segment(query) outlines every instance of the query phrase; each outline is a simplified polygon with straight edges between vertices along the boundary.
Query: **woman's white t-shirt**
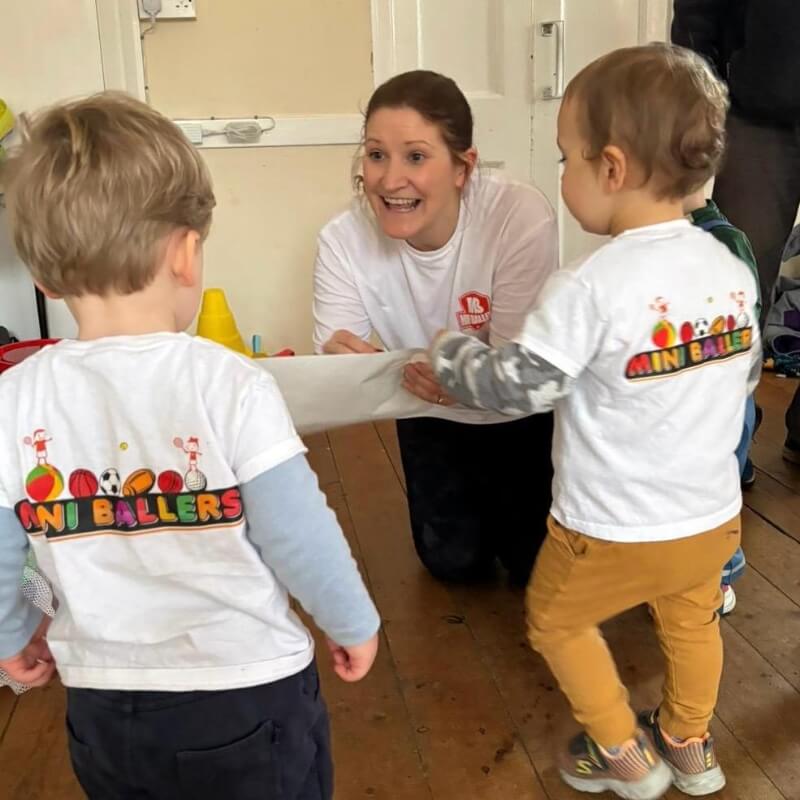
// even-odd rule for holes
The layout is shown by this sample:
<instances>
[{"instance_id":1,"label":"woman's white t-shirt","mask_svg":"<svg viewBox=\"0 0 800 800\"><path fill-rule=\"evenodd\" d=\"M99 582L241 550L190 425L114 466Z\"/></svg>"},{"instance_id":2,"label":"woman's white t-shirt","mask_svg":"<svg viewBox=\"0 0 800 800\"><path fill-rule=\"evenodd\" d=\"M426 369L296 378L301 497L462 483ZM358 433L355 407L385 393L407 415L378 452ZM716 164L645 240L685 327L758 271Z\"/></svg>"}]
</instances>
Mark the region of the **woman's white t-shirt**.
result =
<instances>
[{"instance_id":1,"label":"woman's white t-shirt","mask_svg":"<svg viewBox=\"0 0 800 800\"><path fill-rule=\"evenodd\" d=\"M472 333L496 346L514 338L548 277L557 269L558 243L555 213L544 196L534 187L497 174L476 174L470 181L462 201L456 230L450 240L439 250L424 252L415 249L405 241L388 238L380 229L370 211L358 202L329 222L320 234L314 281L314 346L317 353L336 330L345 329L366 340L375 332L387 349L426 348L440 329Z\"/></svg>"}]
</instances>

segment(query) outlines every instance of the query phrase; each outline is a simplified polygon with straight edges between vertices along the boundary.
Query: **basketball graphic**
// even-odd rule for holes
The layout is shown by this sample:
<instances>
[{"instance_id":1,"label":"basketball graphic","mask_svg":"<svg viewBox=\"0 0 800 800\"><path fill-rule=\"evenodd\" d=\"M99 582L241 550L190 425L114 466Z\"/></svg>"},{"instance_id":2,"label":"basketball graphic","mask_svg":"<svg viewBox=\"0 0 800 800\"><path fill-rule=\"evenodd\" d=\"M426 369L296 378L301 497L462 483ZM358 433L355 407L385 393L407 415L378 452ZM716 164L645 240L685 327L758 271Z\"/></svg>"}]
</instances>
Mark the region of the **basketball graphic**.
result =
<instances>
[{"instance_id":1,"label":"basketball graphic","mask_svg":"<svg viewBox=\"0 0 800 800\"><path fill-rule=\"evenodd\" d=\"M691 341L694 337L694 327L692 323L688 322L684 322L681 327L680 331L680 335L681 341L685 344Z\"/></svg>"},{"instance_id":2,"label":"basketball graphic","mask_svg":"<svg viewBox=\"0 0 800 800\"><path fill-rule=\"evenodd\" d=\"M33 468L28 474L25 482L26 490L31 499L37 502L45 502L54 500L62 493L64 486L63 477L58 469L48 464L40 464Z\"/></svg>"},{"instance_id":3,"label":"basketball graphic","mask_svg":"<svg viewBox=\"0 0 800 800\"><path fill-rule=\"evenodd\" d=\"M94 496L97 493L99 486L98 480L92 472L86 469L76 469L71 474L68 481L68 488L71 495L75 498L85 498Z\"/></svg>"},{"instance_id":4,"label":"basketball graphic","mask_svg":"<svg viewBox=\"0 0 800 800\"><path fill-rule=\"evenodd\" d=\"M155 475L151 470L145 469L138 469L129 475L123 485L123 496L133 496L145 494L150 491L155 482Z\"/></svg>"},{"instance_id":5,"label":"basketball graphic","mask_svg":"<svg viewBox=\"0 0 800 800\"><path fill-rule=\"evenodd\" d=\"M166 494L175 494L180 492L183 487L183 477L176 471L170 469L159 474L157 483L160 492Z\"/></svg>"},{"instance_id":6,"label":"basketball graphic","mask_svg":"<svg viewBox=\"0 0 800 800\"><path fill-rule=\"evenodd\" d=\"M717 335L721 334L725 332L726 324L726 318L723 316L717 316L713 321L711 327L711 335Z\"/></svg>"}]
</instances>

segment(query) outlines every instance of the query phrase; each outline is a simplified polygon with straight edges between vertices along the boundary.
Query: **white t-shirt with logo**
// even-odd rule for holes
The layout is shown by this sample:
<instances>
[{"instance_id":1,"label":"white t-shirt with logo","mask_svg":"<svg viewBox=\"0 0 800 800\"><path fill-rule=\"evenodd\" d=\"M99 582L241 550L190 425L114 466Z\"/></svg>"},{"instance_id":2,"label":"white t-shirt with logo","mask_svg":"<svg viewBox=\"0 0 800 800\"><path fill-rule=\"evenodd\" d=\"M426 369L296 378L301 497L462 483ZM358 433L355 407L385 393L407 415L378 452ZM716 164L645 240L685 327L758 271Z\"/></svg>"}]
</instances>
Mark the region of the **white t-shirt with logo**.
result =
<instances>
[{"instance_id":1,"label":"white t-shirt with logo","mask_svg":"<svg viewBox=\"0 0 800 800\"><path fill-rule=\"evenodd\" d=\"M45 349L3 375L0 385L0 508L11 508L27 532L42 571L53 581L57 597L65 598L47 636L64 683L75 687L176 690L225 689L271 682L303 670L313 658L313 639L290 607L287 593L247 538L239 486L305 451L271 375L218 345L179 333L64 342Z\"/></svg>"},{"instance_id":2,"label":"white t-shirt with logo","mask_svg":"<svg viewBox=\"0 0 800 800\"><path fill-rule=\"evenodd\" d=\"M405 241L388 238L379 229L371 213L358 202L328 223L320 233L314 285L314 346L317 353L336 330L346 329L367 341L374 331L387 349L427 348L438 331L444 329L472 333L496 345L509 340L517 333L547 278L557 268L558 248L555 214L538 189L498 174L476 173L468 183L454 236L440 249L427 252L416 250Z\"/></svg>"},{"instance_id":3,"label":"white t-shirt with logo","mask_svg":"<svg viewBox=\"0 0 800 800\"><path fill-rule=\"evenodd\" d=\"M562 525L600 539L628 542L678 539L717 527L738 514L742 504L736 450L742 431L748 376L761 355L757 319L753 311L758 291L749 268L713 237L683 219L627 231L578 264L558 271L546 286L516 341L577 380L570 394L557 403L553 456L555 472L552 514Z\"/></svg>"}]
</instances>

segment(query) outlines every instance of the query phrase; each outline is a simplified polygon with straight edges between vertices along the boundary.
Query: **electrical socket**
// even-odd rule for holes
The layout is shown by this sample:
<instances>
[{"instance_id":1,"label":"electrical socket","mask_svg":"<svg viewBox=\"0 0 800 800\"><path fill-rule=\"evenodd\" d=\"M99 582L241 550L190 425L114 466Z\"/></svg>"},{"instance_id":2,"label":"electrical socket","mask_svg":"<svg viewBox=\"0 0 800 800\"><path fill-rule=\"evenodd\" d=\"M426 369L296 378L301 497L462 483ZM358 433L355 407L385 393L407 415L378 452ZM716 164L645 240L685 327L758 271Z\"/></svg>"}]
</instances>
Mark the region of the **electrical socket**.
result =
<instances>
[{"instance_id":1,"label":"electrical socket","mask_svg":"<svg viewBox=\"0 0 800 800\"><path fill-rule=\"evenodd\" d=\"M157 21L169 19L196 19L196 15L195 0L161 0L161 10L156 17ZM141 20L149 20L150 16L144 9L143 4L143 0L138 0L139 15Z\"/></svg>"}]
</instances>

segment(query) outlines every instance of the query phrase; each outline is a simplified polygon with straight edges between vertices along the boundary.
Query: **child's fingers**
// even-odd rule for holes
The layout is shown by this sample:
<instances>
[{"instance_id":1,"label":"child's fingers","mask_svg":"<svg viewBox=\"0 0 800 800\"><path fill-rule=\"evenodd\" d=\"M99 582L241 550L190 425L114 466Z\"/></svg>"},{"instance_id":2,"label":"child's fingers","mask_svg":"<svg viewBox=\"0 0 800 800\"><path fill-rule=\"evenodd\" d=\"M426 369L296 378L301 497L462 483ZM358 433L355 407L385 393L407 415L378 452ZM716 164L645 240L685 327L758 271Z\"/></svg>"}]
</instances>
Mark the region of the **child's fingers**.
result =
<instances>
[{"instance_id":1,"label":"child's fingers","mask_svg":"<svg viewBox=\"0 0 800 800\"><path fill-rule=\"evenodd\" d=\"M30 644L26 650L30 655L33 658L39 661L50 662L54 660L48 644L45 639L39 639Z\"/></svg>"},{"instance_id":2,"label":"child's fingers","mask_svg":"<svg viewBox=\"0 0 800 800\"><path fill-rule=\"evenodd\" d=\"M338 664L334 666L334 670L340 679L346 682L356 682L362 679L367 672L362 668L360 669L350 661L344 664Z\"/></svg>"},{"instance_id":3,"label":"child's fingers","mask_svg":"<svg viewBox=\"0 0 800 800\"><path fill-rule=\"evenodd\" d=\"M45 662L32 662L26 663L21 659L15 659L14 663L7 663L3 665L3 668L10 677L17 682L29 686L35 687L42 686L49 682L55 671L55 664L53 661Z\"/></svg>"},{"instance_id":4,"label":"child's fingers","mask_svg":"<svg viewBox=\"0 0 800 800\"><path fill-rule=\"evenodd\" d=\"M47 662L39 662L29 671L29 675L22 680L21 682L34 687L40 687L46 685L53 677L56 669L53 661Z\"/></svg>"}]
</instances>

